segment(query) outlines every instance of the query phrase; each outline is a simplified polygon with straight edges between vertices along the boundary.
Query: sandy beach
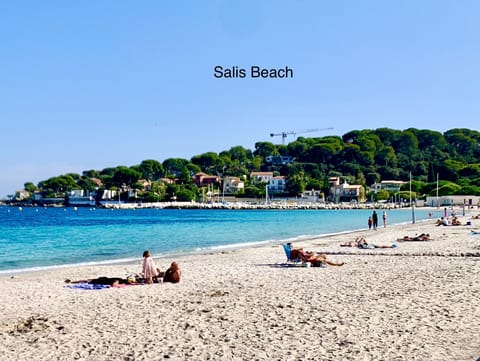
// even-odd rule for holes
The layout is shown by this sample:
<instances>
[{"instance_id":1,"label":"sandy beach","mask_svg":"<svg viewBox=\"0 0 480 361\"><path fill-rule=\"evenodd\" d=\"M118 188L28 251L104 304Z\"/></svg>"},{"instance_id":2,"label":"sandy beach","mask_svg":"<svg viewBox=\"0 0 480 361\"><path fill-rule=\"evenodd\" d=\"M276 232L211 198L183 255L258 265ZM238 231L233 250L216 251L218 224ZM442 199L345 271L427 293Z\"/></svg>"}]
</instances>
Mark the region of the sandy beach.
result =
<instances>
[{"instance_id":1,"label":"sandy beach","mask_svg":"<svg viewBox=\"0 0 480 361\"><path fill-rule=\"evenodd\" d=\"M63 280L93 278L100 276L122 277L141 271L140 258L136 264L81 267L0 276L0 360L318 360L477 360L480 356L480 235L472 235L471 230L480 230L480 220L460 217L463 224L468 220L472 225L437 227L430 221L318 238L294 244L307 250L325 252L331 260L346 262L342 267L315 267L287 266L281 244L208 254L192 255L170 259L155 258L156 265L165 270L173 260L178 262L183 272L180 284L156 284L94 290L67 289ZM361 234L371 243L383 245L398 243L395 249L362 249L340 247L341 243L352 240ZM423 242L397 242L398 238L428 232L434 240Z\"/></svg>"}]
</instances>

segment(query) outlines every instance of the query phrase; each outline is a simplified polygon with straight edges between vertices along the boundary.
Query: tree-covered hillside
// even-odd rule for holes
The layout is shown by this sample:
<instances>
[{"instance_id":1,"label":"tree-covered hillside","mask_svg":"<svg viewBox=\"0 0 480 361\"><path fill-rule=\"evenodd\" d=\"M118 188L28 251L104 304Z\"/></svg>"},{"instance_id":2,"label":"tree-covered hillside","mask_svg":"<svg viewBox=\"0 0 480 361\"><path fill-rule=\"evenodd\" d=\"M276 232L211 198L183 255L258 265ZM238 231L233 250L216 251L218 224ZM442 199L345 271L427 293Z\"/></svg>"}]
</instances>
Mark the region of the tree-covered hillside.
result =
<instances>
[{"instance_id":1,"label":"tree-covered hillside","mask_svg":"<svg viewBox=\"0 0 480 361\"><path fill-rule=\"evenodd\" d=\"M138 198L148 201L169 200L173 198L187 200L198 199L204 191L193 182L192 178L198 171L221 177L236 176L245 181L245 189L240 196L261 196L265 189L249 181L251 171L272 171L277 175L286 176L288 195L296 195L307 189L319 189L328 192L328 177L338 176L352 184L363 184L367 190L373 183L383 180L408 180L411 173L415 192L429 195L436 187L437 177L440 181L441 194L461 194L480 195L480 132L468 129L452 129L442 134L434 130L378 128L374 130L353 130L343 135L311 138L301 137L286 145L267 142L257 142L253 151L238 145L219 153L209 152L193 156L190 160L178 158L171 158L164 160L145 160L135 166L120 166L98 170L86 170L81 174L65 174L42 181L37 185L29 182L24 185L29 192L40 191L45 196L60 196L71 189L83 189L87 191L98 189L139 189ZM283 156L294 161L280 162L272 161L272 156ZM145 181L149 181L149 186L145 188Z\"/></svg>"}]
</instances>

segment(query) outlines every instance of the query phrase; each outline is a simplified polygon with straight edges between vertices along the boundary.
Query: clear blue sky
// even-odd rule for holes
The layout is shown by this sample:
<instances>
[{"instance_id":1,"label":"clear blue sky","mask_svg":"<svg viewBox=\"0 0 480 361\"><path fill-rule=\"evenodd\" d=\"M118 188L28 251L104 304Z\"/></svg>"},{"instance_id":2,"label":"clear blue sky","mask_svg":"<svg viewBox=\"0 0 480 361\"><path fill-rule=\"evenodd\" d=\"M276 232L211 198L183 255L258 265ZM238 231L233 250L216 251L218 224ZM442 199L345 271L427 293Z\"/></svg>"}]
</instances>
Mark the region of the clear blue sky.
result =
<instances>
[{"instance_id":1,"label":"clear blue sky","mask_svg":"<svg viewBox=\"0 0 480 361\"><path fill-rule=\"evenodd\" d=\"M22 188L25 181L37 182L64 173L122 165L135 165L146 159L188 158L209 151L219 152L240 145L253 150L257 141L281 142L281 137L270 138L272 132L334 127L309 136L341 135L351 130L384 127L403 129L412 127L442 131L457 127L479 129L480 107L480 1L409 0L403 1L252 1L126 1L112 0L90 1L20 1L0 2L0 145L0 198ZM287 79L218 79L213 76L215 65L249 68L253 65L271 68L291 67L295 77Z\"/></svg>"}]
</instances>

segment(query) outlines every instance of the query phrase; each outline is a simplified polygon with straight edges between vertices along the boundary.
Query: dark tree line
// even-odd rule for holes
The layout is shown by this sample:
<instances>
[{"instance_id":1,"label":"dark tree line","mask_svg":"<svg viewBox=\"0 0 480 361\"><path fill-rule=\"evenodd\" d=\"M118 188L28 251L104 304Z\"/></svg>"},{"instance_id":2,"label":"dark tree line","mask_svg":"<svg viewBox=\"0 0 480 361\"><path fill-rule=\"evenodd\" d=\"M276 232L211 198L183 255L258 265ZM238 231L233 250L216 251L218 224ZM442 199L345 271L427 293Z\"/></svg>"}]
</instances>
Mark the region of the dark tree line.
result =
<instances>
[{"instance_id":1,"label":"dark tree line","mask_svg":"<svg viewBox=\"0 0 480 361\"><path fill-rule=\"evenodd\" d=\"M343 135L312 138L300 137L287 145L268 142L257 142L253 151L238 145L220 153L208 152L193 156L190 160L179 158L170 158L163 161L145 160L135 166L120 166L98 170L87 170L80 174L67 174L50 178L35 186L32 182L25 183L25 189L31 192L39 190L46 196L58 195L73 189L96 190L98 186L94 179L100 180L104 189L145 188L137 181L146 180L153 182L150 189L141 191L140 196L143 200L157 201L173 199L184 200L198 199L203 191L193 183L192 176L199 172L222 176L237 176L246 182L245 191L239 196L262 196L265 188L249 182L249 174L253 171L272 171L276 174L286 176L288 194L296 195L307 189L320 189L328 192L328 177L338 176L352 184L363 184L367 190L370 185L381 180L409 180L410 174L415 181L415 192L422 194L433 194L438 179L441 186L441 194L461 194L480 195L480 132L468 129L451 129L442 134L437 131L411 128L404 130L379 128L372 130L353 130ZM279 165L268 163L266 158L273 155L293 156L294 162ZM173 182L159 181L170 178Z\"/></svg>"}]
</instances>

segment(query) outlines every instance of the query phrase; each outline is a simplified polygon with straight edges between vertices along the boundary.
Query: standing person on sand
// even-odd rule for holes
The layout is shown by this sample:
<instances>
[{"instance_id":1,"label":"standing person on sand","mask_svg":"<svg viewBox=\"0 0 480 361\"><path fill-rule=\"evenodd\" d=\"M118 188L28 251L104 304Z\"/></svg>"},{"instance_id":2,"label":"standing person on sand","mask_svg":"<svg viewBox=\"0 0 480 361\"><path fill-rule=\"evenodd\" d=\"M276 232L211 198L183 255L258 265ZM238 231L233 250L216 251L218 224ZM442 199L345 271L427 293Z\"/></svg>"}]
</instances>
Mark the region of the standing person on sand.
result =
<instances>
[{"instance_id":1,"label":"standing person on sand","mask_svg":"<svg viewBox=\"0 0 480 361\"><path fill-rule=\"evenodd\" d=\"M387 215L386 211L383 211L383 223L385 229L387 225Z\"/></svg>"},{"instance_id":2,"label":"standing person on sand","mask_svg":"<svg viewBox=\"0 0 480 361\"><path fill-rule=\"evenodd\" d=\"M148 284L152 284L153 283L153 279L157 277L158 276L158 272L156 266L150 253L148 250L145 250L143 254L142 271L143 274L145 278L145 282Z\"/></svg>"},{"instance_id":3,"label":"standing person on sand","mask_svg":"<svg viewBox=\"0 0 480 361\"><path fill-rule=\"evenodd\" d=\"M375 210L374 210L372 214L373 228L375 230L377 229L378 225L378 216Z\"/></svg>"}]
</instances>

